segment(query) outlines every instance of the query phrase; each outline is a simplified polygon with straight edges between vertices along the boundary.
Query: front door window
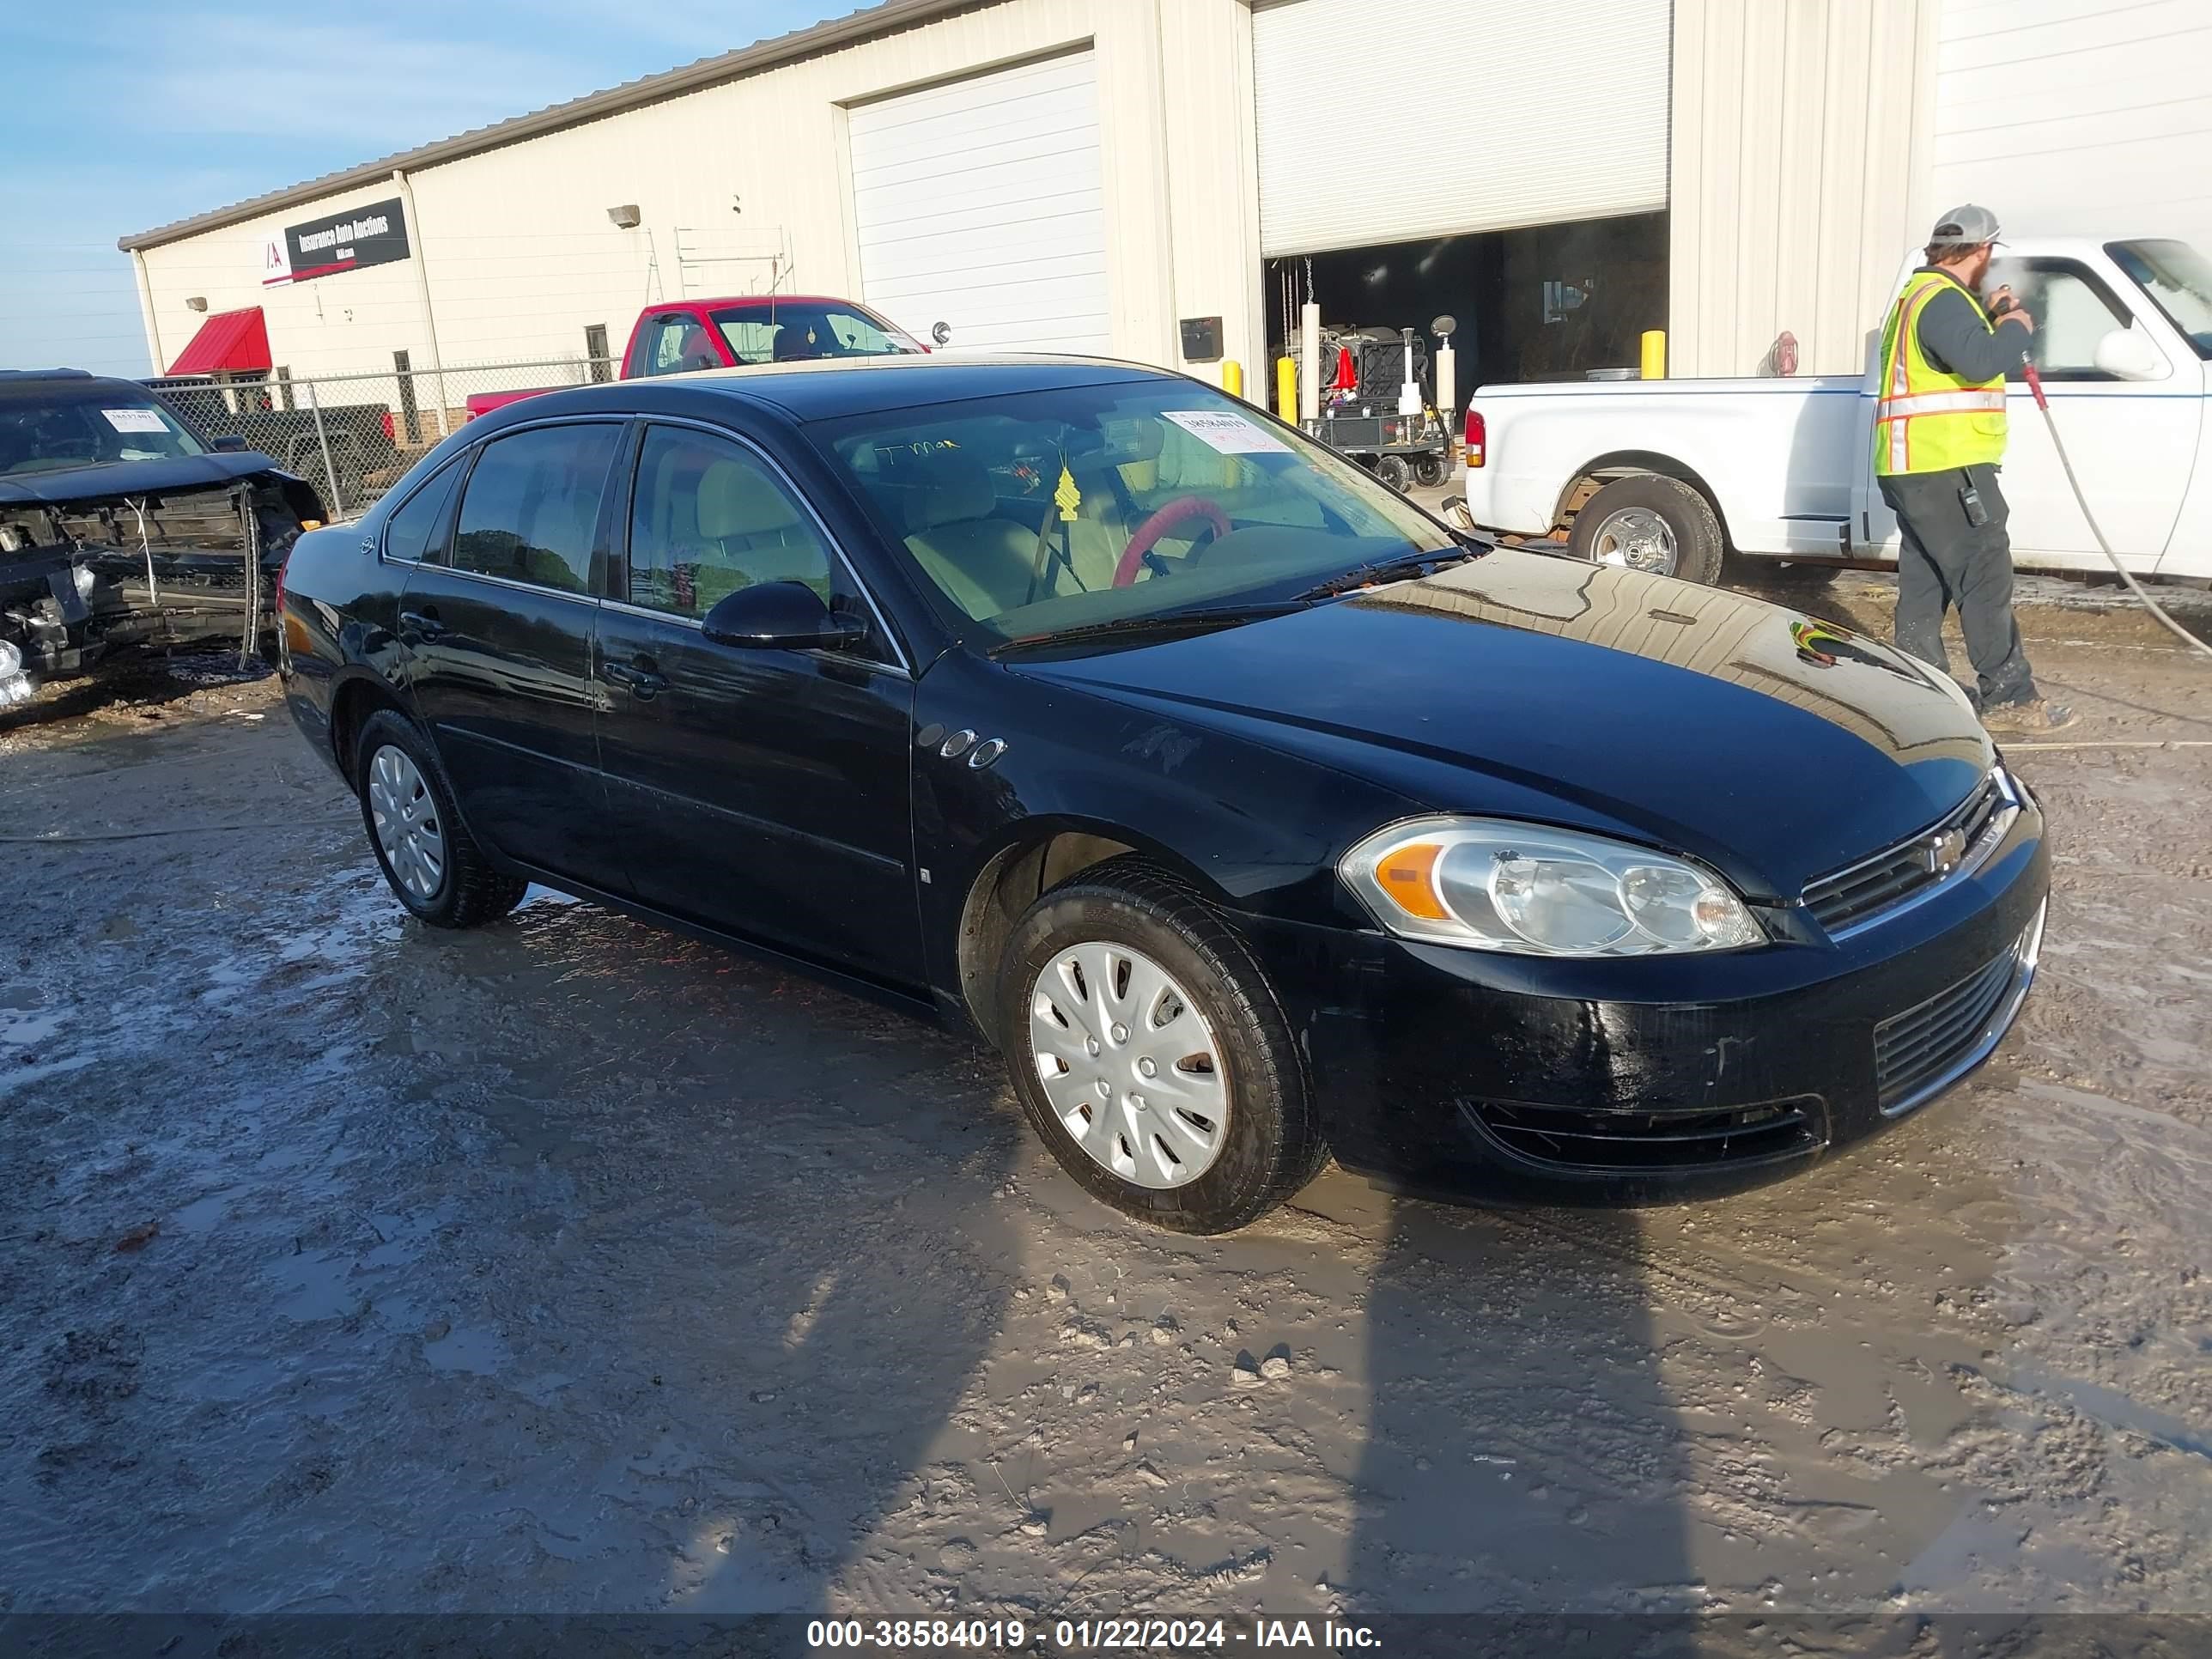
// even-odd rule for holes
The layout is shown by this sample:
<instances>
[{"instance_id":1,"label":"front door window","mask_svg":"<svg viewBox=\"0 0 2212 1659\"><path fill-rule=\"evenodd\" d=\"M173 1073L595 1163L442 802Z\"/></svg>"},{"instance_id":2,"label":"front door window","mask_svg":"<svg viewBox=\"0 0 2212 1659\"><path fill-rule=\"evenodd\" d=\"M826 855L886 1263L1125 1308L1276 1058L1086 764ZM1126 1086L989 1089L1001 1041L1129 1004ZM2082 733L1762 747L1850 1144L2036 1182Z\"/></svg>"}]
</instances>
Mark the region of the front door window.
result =
<instances>
[{"instance_id":1,"label":"front door window","mask_svg":"<svg viewBox=\"0 0 2212 1659\"><path fill-rule=\"evenodd\" d=\"M697 620L728 593L759 583L795 580L813 588L827 605L833 600L830 555L812 520L797 501L746 450L726 441L677 428L650 428L640 453L630 533L627 599L632 604Z\"/></svg>"}]
</instances>

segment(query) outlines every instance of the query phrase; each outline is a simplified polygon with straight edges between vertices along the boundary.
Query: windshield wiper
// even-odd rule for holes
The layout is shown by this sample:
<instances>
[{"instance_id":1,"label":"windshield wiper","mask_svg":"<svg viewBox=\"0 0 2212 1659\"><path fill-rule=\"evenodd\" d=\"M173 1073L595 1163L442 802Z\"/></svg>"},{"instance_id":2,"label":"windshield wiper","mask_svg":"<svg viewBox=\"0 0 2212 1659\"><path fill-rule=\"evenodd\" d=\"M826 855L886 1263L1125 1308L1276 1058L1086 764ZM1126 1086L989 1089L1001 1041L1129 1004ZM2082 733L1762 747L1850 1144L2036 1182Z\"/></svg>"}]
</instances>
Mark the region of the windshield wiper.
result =
<instances>
[{"instance_id":1,"label":"windshield wiper","mask_svg":"<svg viewBox=\"0 0 2212 1659\"><path fill-rule=\"evenodd\" d=\"M1064 629L1012 638L991 648L988 653L994 659L1013 652L1086 642L1095 640L1151 635L1162 636L1202 633L1294 612L1306 608L1301 601L1277 601L1261 604L1195 608L1080 623Z\"/></svg>"},{"instance_id":2,"label":"windshield wiper","mask_svg":"<svg viewBox=\"0 0 2212 1659\"><path fill-rule=\"evenodd\" d=\"M1474 558L1489 550L1486 545L1480 548L1458 547L1437 550L1418 551L1365 563L1296 594L1297 600L1310 601L1337 596L1382 580L1429 574L1432 570Z\"/></svg>"}]
</instances>

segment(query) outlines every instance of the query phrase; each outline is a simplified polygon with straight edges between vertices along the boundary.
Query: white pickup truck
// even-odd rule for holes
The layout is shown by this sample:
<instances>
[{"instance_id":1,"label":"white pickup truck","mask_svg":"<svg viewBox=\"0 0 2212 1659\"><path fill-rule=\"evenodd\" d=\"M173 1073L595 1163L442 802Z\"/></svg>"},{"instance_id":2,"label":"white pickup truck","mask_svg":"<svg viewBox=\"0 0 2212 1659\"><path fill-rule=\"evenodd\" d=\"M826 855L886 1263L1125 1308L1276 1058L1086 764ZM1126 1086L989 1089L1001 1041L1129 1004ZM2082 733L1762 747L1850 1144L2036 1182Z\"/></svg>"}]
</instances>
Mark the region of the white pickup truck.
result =
<instances>
[{"instance_id":1,"label":"white pickup truck","mask_svg":"<svg viewBox=\"0 0 2212 1659\"><path fill-rule=\"evenodd\" d=\"M1467 504L1478 526L1536 537L1562 532L1582 556L1711 583L1719 579L1723 551L1814 563L1893 560L1898 532L1871 471L1881 319L1874 319L1863 375L1507 385L1479 387L1467 413ZM2107 540L2136 574L2212 577L2212 262L2180 241L2020 239L2002 249L1989 283L2008 283L2037 322L2030 349L2068 453ZM2057 569L2106 567L2022 376L2008 386L2009 441L2002 473L2016 564Z\"/></svg>"}]
</instances>

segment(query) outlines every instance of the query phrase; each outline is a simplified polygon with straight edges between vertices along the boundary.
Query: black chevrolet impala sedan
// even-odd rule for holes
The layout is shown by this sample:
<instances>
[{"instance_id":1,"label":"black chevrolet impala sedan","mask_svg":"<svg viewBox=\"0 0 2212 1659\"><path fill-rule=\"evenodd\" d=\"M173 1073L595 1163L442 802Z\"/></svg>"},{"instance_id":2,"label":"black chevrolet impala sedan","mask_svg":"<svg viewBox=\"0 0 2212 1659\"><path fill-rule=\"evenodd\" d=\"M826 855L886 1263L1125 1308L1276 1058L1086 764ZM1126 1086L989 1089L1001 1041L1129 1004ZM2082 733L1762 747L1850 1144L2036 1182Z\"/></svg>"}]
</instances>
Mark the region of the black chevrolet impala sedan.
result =
<instances>
[{"instance_id":1,"label":"black chevrolet impala sedan","mask_svg":"<svg viewBox=\"0 0 2212 1659\"><path fill-rule=\"evenodd\" d=\"M362 523L308 533L291 555L282 593L286 695L301 730L356 793L374 851L401 903L427 924L464 928L501 917L534 881L783 961L976 1031L1001 1051L1033 1127L1075 1179L1127 1212L1190 1232L1237 1227L1297 1189L1328 1158L1403 1187L1637 1200L1714 1190L1790 1172L1923 1105L1989 1055L2021 1007L2036 963L2049 876L2042 816L1947 678L1866 637L1727 592L1466 538L1267 416L1186 378L1102 362L934 358L744 370L571 390L472 422L428 453Z\"/></svg>"}]
</instances>

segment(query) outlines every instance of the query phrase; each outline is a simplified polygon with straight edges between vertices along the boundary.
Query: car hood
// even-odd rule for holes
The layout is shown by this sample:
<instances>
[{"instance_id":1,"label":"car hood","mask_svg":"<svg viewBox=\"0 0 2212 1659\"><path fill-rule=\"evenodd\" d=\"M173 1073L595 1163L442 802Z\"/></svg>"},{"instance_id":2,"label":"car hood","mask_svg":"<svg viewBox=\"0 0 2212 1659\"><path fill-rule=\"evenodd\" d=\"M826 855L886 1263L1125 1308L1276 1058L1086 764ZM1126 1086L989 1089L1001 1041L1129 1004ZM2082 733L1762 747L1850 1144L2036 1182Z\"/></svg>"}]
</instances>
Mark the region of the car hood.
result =
<instances>
[{"instance_id":1,"label":"car hood","mask_svg":"<svg viewBox=\"0 0 2212 1659\"><path fill-rule=\"evenodd\" d=\"M1852 630L1759 600L1618 568L1502 550L1438 574L1199 637L1021 667L1023 672L1230 726L1399 790L1424 810L1492 812L1636 836L1713 863L1755 896L1791 896L1805 881L1903 839L1963 801L1994 763L1995 752L1961 694L1927 666Z\"/></svg>"},{"instance_id":2,"label":"car hood","mask_svg":"<svg viewBox=\"0 0 2212 1659\"><path fill-rule=\"evenodd\" d=\"M282 471L271 458L258 452L242 451L146 461L130 461L49 471L0 476L0 505L79 505L222 485L258 474Z\"/></svg>"}]
</instances>

